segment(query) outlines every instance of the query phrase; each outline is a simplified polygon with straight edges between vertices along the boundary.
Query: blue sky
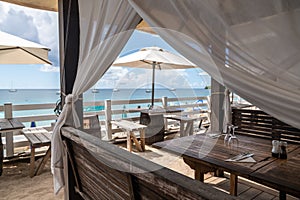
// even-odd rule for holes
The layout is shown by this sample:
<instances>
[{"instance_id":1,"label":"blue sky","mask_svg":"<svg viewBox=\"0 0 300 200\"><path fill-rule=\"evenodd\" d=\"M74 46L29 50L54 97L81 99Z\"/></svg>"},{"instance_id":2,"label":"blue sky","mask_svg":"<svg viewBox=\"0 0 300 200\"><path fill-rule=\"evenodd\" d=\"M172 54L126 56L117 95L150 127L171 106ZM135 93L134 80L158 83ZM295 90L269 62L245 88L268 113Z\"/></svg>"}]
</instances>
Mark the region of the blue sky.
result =
<instances>
[{"instance_id":1,"label":"blue sky","mask_svg":"<svg viewBox=\"0 0 300 200\"><path fill-rule=\"evenodd\" d=\"M0 85L0 89L14 88L21 89L38 89L43 88L52 89L58 89L60 80L59 76L58 23L58 14L55 12L51 12L28 8L3 2L0 2L0 30L46 46L50 48L49 58L53 64L52 66L46 65L0 65L1 74ZM115 87L132 88L136 87L136 82L146 87L151 84L150 74L152 70L117 67L112 67L107 72L98 82L95 87L100 88L108 88ZM210 84L210 78L200 69L188 69L184 70L163 70L156 74L156 83L164 87L173 88L201 88ZM159 37L151 34L135 31L131 38L121 53L121 55L129 51L142 48L142 47L155 46L174 52L177 52Z\"/></svg>"}]
</instances>

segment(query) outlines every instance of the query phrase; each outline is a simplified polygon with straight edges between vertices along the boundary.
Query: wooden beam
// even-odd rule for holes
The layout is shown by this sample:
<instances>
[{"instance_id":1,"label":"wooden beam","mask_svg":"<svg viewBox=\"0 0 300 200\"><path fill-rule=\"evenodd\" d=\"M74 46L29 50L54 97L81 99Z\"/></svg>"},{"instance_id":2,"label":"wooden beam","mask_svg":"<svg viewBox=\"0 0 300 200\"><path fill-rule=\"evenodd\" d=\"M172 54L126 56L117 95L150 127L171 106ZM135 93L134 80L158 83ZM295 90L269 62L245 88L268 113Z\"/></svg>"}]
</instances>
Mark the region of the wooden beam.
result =
<instances>
[{"instance_id":1,"label":"wooden beam","mask_svg":"<svg viewBox=\"0 0 300 200\"><path fill-rule=\"evenodd\" d=\"M212 78L211 80L211 131L222 131L223 126L224 114L223 104L224 102L224 97L225 87Z\"/></svg>"}]
</instances>

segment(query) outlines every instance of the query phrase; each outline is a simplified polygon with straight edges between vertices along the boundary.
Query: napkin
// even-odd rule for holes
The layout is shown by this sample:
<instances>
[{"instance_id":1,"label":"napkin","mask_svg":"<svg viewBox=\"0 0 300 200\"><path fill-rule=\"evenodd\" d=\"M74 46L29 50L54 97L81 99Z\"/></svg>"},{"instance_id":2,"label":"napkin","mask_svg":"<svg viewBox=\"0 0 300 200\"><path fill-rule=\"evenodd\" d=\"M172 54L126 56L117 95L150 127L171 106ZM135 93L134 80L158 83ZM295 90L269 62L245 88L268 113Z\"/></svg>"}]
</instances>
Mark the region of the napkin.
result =
<instances>
[{"instance_id":1,"label":"napkin","mask_svg":"<svg viewBox=\"0 0 300 200\"><path fill-rule=\"evenodd\" d=\"M257 162L251 157L255 154L251 153L248 153L248 152L246 153L242 153L238 155L231 158L225 160L225 161L232 162L245 162L249 163L250 161L250 163Z\"/></svg>"},{"instance_id":2,"label":"napkin","mask_svg":"<svg viewBox=\"0 0 300 200\"><path fill-rule=\"evenodd\" d=\"M237 161L230 159L225 160L225 161L232 162L248 163L254 163L257 161L251 157L247 157L249 158L245 158Z\"/></svg>"}]
</instances>

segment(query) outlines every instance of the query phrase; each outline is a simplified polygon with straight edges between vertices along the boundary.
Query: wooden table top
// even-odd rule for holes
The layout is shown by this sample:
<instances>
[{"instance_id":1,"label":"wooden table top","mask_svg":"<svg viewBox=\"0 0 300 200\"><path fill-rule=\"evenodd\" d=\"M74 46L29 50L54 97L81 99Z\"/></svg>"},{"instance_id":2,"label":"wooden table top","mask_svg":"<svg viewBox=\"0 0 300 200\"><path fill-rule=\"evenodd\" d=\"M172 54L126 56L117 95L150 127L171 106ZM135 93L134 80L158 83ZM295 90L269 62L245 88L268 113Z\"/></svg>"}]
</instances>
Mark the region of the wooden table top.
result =
<instances>
[{"instance_id":1,"label":"wooden table top","mask_svg":"<svg viewBox=\"0 0 300 200\"><path fill-rule=\"evenodd\" d=\"M145 129L147 126L140 124L136 123L126 120L118 120L116 121L111 121L112 124L116 124L115 125L130 131L138 130L143 129Z\"/></svg>"},{"instance_id":2,"label":"wooden table top","mask_svg":"<svg viewBox=\"0 0 300 200\"><path fill-rule=\"evenodd\" d=\"M224 136L222 136L215 138L203 134L199 134L156 143L152 146L180 155L184 158L199 164L210 167L215 167L222 170L259 182L279 190L283 189L286 192L300 196L299 192L300 188L300 145L288 144L287 152L288 158L287 160L279 159L272 157L271 154L272 145L270 140L259 138L238 135L239 145L237 151L232 154L232 150L224 144ZM255 163L235 162L226 162L225 160L243 152L249 152L254 154L253 159L257 161ZM283 185L286 188L282 188Z\"/></svg>"},{"instance_id":3,"label":"wooden table top","mask_svg":"<svg viewBox=\"0 0 300 200\"><path fill-rule=\"evenodd\" d=\"M9 119L2 118L1 120L0 118L0 132L10 131L13 130L17 129L21 129L25 127L21 122L16 119L13 118Z\"/></svg>"}]
</instances>

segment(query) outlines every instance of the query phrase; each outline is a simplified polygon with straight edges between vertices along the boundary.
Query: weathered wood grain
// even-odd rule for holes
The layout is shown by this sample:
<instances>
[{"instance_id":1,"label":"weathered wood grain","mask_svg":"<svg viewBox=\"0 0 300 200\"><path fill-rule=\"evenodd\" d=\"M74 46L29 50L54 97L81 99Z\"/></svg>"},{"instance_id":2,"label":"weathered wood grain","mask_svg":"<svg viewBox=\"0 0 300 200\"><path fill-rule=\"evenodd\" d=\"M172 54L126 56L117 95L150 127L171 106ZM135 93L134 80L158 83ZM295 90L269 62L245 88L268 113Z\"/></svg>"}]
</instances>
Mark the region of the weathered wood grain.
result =
<instances>
[{"instance_id":1,"label":"weathered wood grain","mask_svg":"<svg viewBox=\"0 0 300 200\"><path fill-rule=\"evenodd\" d=\"M300 197L300 177L299 173L300 169L300 149L299 145L293 144L288 144L287 150L288 158L287 160L272 158L271 153L272 145L270 140L254 137L238 135L239 143L239 149L236 154L244 152L250 152L254 154L253 158L258 162L254 163L225 162L225 160L234 156L229 148L225 145L223 135L216 139L205 135L195 135L152 144L155 147L161 148L164 150L172 152L182 156L185 162L195 171L197 179L203 180L203 173L218 169L226 171L237 176L241 176L281 191ZM236 194L236 182L235 177L231 177L231 194Z\"/></svg>"},{"instance_id":2,"label":"weathered wood grain","mask_svg":"<svg viewBox=\"0 0 300 200\"><path fill-rule=\"evenodd\" d=\"M79 181L81 186L81 193L91 199L236 199L227 194L217 190L210 186L194 180L139 157L115 146L96 139L92 136L70 127L65 127L62 132L64 139L72 150L76 169L78 172ZM128 179L129 174L131 178Z\"/></svg>"},{"instance_id":3,"label":"weathered wood grain","mask_svg":"<svg viewBox=\"0 0 300 200\"><path fill-rule=\"evenodd\" d=\"M232 108L232 123L237 126L236 133L239 134L249 135L257 137L261 137L271 139L283 140L286 141L300 144L300 130L285 123L271 116L260 110L252 110Z\"/></svg>"}]
</instances>

